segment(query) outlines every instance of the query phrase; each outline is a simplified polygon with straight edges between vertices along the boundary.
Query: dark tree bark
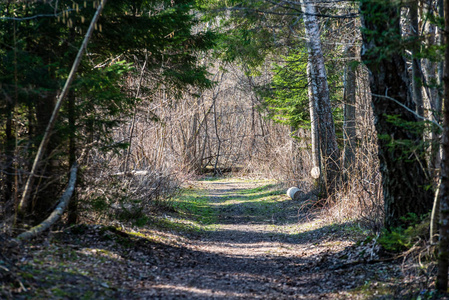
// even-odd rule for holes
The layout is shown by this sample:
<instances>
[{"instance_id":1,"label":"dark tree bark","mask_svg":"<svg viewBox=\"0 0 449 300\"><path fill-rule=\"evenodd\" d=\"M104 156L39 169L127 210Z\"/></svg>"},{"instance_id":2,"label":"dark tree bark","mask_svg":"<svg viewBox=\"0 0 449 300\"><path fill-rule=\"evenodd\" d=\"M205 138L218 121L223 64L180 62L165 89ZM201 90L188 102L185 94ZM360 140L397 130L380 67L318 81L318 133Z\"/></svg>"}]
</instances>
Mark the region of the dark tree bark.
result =
<instances>
[{"instance_id":1,"label":"dark tree bark","mask_svg":"<svg viewBox=\"0 0 449 300\"><path fill-rule=\"evenodd\" d=\"M30 174L26 182L18 208L18 213L17 218L22 220L29 206L31 192L34 186L34 182L35 176L39 168L39 164L46 151L48 152L47 144L49 143L52 132L58 116L61 105L66 96L69 91L72 81L73 81L82 57L92 34L95 25L107 0L102 0L94 16L73 64L70 72L63 88L55 104L54 102L50 110L48 106L40 112L38 111L42 108L36 107L36 116L45 116L46 114L45 109L50 112L50 117L46 126L43 137L36 154Z\"/></svg>"},{"instance_id":2,"label":"dark tree bark","mask_svg":"<svg viewBox=\"0 0 449 300\"><path fill-rule=\"evenodd\" d=\"M348 59L345 82L344 103L344 123L343 127L344 141L344 165L346 169L350 168L355 158L356 130L356 99L355 95L356 89L356 79L355 68L350 64L356 60L354 58L356 54L355 46L351 44L346 50L346 55Z\"/></svg>"},{"instance_id":3,"label":"dark tree bark","mask_svg":"<svg viewBox=\"0 0 449 300\"><path fill-rule=\"evenodd\" d=\"M5 132L4 149L4 153L6 157L6 165L5 172L2 177L2 181L4 182L4 188L2 200L5 204L11 201L13 193L14 179L14 172L15 174L14 164L15 136L13 130L13 116L14 106L11 99L6 99L6 117Z\"/></svg>"},{"instance_id":4,"label":"dark tree bark","mask_svg":"<svg viewBox=\"0 0 449 300\"><path fill-rule=\"evenodd\" d=\"M432 207L433 197L431 189L425 189L431 184L425 170L426 164L420 145L422 137L418 130L414 130L412 124L416 124L419 120L414 112L415 107L409 90L410 84L405 61L401 53L400 8L393 5L391 1L378 1L360 0L360 6L362 21L362 35L363 39L362 58L369 70L370 85L372 94L372 103L375 119L375 125L379 135L378 144L378 151L383 188L385 208L385 225L389 228L400 225L400 218L412 213L420 215L429 212ZM391 121L390 116L395 116L395 122Z\"/></svg>"},{"instance_id":5,"label":"dark tree bark","mask_svg":"<svg viewBox=\"0 0 449 300\"><path fill-rule=\"evenodd\" d=\"M72 91L68 96L68 108L69 134L69 165L71 166L75 165L76 161L76 139L75 108L75 96ZM78 202L76 190L76 186L74 186L73 193L70 201L68 205L68 224L76 224L78 220Z\"/></svg>"},{"instance_id":6,"label":"dark tree bark","mask_svg":"<svg viewBox=\"0 0 449 300\"><path fill-rule=\"evenodd\" d=\"M411 35L413 39L412 56L412 79L413 99L415 103L416 107L416 111L420 116L424 116L424 108L422 92L421 77L421 66L420 59L417 57L419 53L419 46L418 42L419 38L419 31L418 8L418 1L411 1L410 8Z\"/></svg>"},{"instance_id":7,"label":"dark tree bark","mask_svg":"<svg viewBox=\"0 0 449 300\"><path fill-rule=\"evenodd\" d=\"M41 157L42 163L35 173L35 180L31 186L33 190L30 195L30 205L25 213L30 215L32 219L27 219L34 221L31 223L39 223L47 217L50 208L54 206L56 199L62 188L59 178L61 169L61 162L55 152L61 140L61 136L58 132L54 132L49 139ZM53 93L49 93L36 99L35 109L36 113L36 135L44 132L51 117L51 113L55 105L56 95ZM41 136L35 136L36 140Z\"/></svg>"},{"instance_id":8,"label":"dark tree bark","mask_svg":"<svg viewBox=\"0 0 449 300\"><path fill-rule=\"evenodd\" d=\"M444 80L444 99L443 108L444 106L443 121L442 153L441 172L440 197L440 235L438 263L438 270L436 286L439 291L447 292L448 286L449 249L449 46L449 0L444 0L445 37L444 41L446 46L445 53L445 64L443 80Z\"/></svg>"}]
</instances>

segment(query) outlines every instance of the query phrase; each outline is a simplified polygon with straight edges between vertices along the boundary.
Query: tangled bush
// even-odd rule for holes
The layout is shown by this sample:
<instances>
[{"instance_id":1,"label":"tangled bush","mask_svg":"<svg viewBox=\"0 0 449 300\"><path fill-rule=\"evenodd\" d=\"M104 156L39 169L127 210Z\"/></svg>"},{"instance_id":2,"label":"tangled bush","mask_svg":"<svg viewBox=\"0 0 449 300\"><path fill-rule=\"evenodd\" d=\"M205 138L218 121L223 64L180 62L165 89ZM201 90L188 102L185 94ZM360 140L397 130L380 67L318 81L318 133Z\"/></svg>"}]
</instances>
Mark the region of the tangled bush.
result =
<instances>
[{"instance_id":1,"label":"tangled bush","mask_svg":"<svg viewBox=\"0 0 449 300\"><path fill-rule=\"evenodd\" d=\"M84 222L110 222L115 220L120 221L130 221L137 225L143 225L148 219L149 215L163 208L166 209L171 207L170 199L179 191L180 181L175 175L167 170L156 170L152 169L125 173L121 172L107 172L103 169L99 176L87 176L89 183L80 199L81 207L81 216Z\"/></svg>"}]
</instances>

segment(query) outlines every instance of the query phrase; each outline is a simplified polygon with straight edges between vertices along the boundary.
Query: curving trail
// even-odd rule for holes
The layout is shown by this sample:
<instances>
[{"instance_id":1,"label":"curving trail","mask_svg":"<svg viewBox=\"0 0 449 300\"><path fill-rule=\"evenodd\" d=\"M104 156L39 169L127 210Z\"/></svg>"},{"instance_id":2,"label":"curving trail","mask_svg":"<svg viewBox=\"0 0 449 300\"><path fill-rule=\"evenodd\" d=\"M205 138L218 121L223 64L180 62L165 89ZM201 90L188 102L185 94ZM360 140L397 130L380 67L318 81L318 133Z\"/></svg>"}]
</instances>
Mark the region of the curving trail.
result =
<instances>
[{"instance_id":1,"label":"curving trail","mask_svg":"<svg viewBox=\"0 0 449 300\"><path fill-rule=\"evenodd\" d=\"M206 231L194 240L184 242L185 251L179 264L168 270L169 278L160 277L157 282L147 284L148 291L139 295L145 298L160 297L164 299L314 299L360 298L358 294L350 291L361 286L375 273L370 274L363 265L353 267L349 270L344 264L353 243L339 226L325 225L320 219L309 220L309 216L298 214L300 203L274 191L273 183L234 181L201 182L201 188L208 191L209 203L216 218Z\"/></svg>"},{"instance_id":2,"label":"curving trail","mask_svg":"<svg viewBox=\"0 0 449 300\"><path fill-rule=\"evenodd\" d=\"M16 267L25 288L16 288L14 284L3 285L4 289L0 289L0 298L23 299L244 299L369 299L376 297L391 299L401 270L397 264L375 261L375 244L369 243L355 246L355 239L360 238L350 224L330 224L300 208L309 196L304 195L300 201L292 201L272 181L225 180L192 182L175 206L175 210L167 211L164 215L160 212L144 227L126 228L122 226L82 225L62 229L21 248L0 247L9 251L0 254L10 256L8 270ZM0 283L6 278L0 271ZM7 259L0 261L0 268Z\"/></svg>"}]
</instances>

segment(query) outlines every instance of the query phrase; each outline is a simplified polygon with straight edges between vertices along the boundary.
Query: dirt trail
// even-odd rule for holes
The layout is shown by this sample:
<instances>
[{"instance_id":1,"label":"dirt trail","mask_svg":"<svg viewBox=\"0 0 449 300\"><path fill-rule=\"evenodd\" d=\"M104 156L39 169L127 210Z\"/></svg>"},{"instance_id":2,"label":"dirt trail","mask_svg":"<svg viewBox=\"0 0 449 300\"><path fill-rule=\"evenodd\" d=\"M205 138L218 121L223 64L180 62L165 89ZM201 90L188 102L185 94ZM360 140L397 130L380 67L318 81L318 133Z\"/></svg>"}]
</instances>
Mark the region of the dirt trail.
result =
<instances>
[{"instance_id":1,"label":"dirt trail","mask_svg":"<svg viewBox=\"0 0 449 300\"><path fill-rule=\"evenodd\" d=\"M148 294L140 294L145 297L149 297L201 299L337 299L360 298L349 291L364 284L374 274L369 274L364 266L354 266L349 272L341 258L347 258L348 250L354 243L340 230L339 226L322 226L319 220L309 221L306 215L298 213L299 203L277 193L270 197L272 185L262 182L257 183L251 182L203 182L201 187L208 190L210 204L215 210L217 219L212 229L195 241L185 243L195 264L181 264L170 270L170 280L162 279L159 285L152 284Z\"/></svg>"},{"instance_id":2,"label":"dirt trail","mask_svg":"<svg viewBox=\"0 0 449 300\"><path fill-rule=\"evenodd\" d=\"M157 223L145 228L133 229L86 225L62 230L24 247L12 249L16 266L12 263L5 266L16 271L21 277L7 279L15 282L0 292L0 298L23 299L31 298L66 299L368 299L386 293L391 293L390 282L399 275L399 266L386 263L365 264L357 262L370 259L371 245L354 247L354 232L349 230L349 224L334 225L328 224L316 217L298 212L302 201L308 200L306 195L301 201L292 201L270 181L219 180L192 183L191 190L199 193L185 201L203 200L195 203L190 215L169 213ZM209 220L192 232L184 231L186 218ZM163 230L159 228L163 221L170 226ZM19 280L23 282L24 289L18 284Z\"/></svg>"}]
</instances>

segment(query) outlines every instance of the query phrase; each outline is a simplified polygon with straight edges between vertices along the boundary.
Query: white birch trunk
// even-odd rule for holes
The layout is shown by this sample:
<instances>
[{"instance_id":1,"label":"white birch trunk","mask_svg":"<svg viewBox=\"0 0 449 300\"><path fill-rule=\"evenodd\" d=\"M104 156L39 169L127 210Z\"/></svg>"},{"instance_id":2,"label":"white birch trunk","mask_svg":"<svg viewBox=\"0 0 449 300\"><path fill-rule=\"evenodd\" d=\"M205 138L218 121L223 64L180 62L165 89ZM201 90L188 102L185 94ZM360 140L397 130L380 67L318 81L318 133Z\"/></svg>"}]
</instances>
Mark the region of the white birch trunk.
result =
<instances>
[{"instance_id":1,"label":"white birch trunk","mask_svg":"<svg viewBox=\"0 0 449 300\"><path fill-rule=\"evenodd\" d=\"M307 43L308 53L309 73L309 96L316 110L319 143L321 152L325 159L323 167L327 170L325 177L329 185L329 180L334 181L338 164L338 147L336 139L335 130L330 101L330 96L320 38L320 33L318 21L316 15L316 8L313 2L306 0L301 0L301 6L304 14L303 18Z\"/></svg>"},{"instance_id":2,"label":"white birch trunk","mask_svg":"<svg viewBox=\"0 0 449 300\"><path fill-rule=\"evenodd\" d=\"M310 80L308 85L309 103L309 107L311 126L311 137L312 159L312 171L311 169L312 174L321 173L319 145L318 130L318 119L316 111L314 98L313 95L313 89ZM307 73L309 80L311 77L311 63L309 58L307 68ZM311 176L317 179L316 174Z\"/></svg>"}]
</instances>

